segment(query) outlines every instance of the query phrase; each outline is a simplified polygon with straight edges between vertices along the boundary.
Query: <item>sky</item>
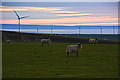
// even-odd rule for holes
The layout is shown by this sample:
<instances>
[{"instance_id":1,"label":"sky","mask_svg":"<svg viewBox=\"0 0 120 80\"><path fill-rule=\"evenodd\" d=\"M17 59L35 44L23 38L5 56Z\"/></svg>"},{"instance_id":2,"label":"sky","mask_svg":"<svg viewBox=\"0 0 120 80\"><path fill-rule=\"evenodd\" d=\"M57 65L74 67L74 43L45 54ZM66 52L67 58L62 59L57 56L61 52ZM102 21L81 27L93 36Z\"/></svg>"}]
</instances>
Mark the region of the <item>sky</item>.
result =
<instances>
[{"instance_id":1,"label":"sky","mask_svg":"<svg viewBox=\"0 0 120 80\"><path fill-rule=\"evenodd\" d=\"M2 2L119 2L119 0L2 0Z\"/></svg>"},{"instance_id":2,"label":"sky","mask_svg":"<svg viewBox=\"0 0 120 80\"><path fill-rule=\"evenodd\" d=\"M7 2L9 3L3 2L3 4L4 5L0 6L0 11L2 11L2 23L5 24L17 24L18 22L17 17L13 11L14 9L17 12L20 17L24 16L28 16L30 17L21 20L21 24L26 24L43 25L63 25L67 26L84 25L94 25L107 26L117 25L118 23L118 7L117 2L23 2L25 3L19 2ZM5 0L8 1L10 0ZM11 0L13 1L15 0Z\"/></svg>"}]
</instances>

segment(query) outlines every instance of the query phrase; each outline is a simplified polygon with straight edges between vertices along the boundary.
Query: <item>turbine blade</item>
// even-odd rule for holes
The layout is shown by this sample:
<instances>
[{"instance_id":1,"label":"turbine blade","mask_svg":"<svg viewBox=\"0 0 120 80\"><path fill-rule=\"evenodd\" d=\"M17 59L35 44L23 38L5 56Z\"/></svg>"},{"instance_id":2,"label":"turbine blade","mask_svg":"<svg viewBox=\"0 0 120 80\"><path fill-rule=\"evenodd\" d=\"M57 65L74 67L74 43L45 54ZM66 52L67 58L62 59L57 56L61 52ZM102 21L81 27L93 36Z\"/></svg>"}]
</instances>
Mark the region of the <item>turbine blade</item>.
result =
<instances>
[{"instance_id":1,"label":"turbine blade","mask_svg":"<svg viewBox=\"0 0 120 80\"><path fill-rule=\"evenodd\" d=\"M14 10L15 13L18 18L20 18L16 11Z\"/></svg>"},{"instance_id":2,"label":"turbine blade","mask_svg":"<svg viewBox=\"0 0 120 80\"><path fill-rule=\"evenodd\" d=\"M25 17L21 17L20 19L26 18L30 16L23 16Z\"/></svg>"}]
</instances>

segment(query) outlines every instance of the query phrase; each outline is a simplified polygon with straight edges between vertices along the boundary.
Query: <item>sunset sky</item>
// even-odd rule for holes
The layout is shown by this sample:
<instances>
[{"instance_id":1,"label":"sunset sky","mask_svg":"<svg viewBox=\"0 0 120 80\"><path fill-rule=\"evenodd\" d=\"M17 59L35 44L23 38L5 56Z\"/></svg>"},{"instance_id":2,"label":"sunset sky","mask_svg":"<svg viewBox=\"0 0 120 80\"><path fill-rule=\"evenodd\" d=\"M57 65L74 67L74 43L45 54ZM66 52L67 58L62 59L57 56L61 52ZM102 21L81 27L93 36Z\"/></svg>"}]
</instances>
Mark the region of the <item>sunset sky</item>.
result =
<instances>
[{"instance_id":1,"label":"sunset sky","mask_svg":"<svg viewBox=\"0 0 120 80\"><path fill-rule=\"evenodd\" d=\"M2 2L119 2L119 0L2 0Z\"/></svg>"},{"instance_id":2,"label":"sunset sky","mask_svg":"<svg viewBox=\"0 0 120 80\"><path fill-rule=\"evenodd\" d=\"M3 4L4 5L0 6L0 11L3 11L2 15L3 21L2 19L3 24L17 24L18 22L17 18L14 12L12 11L15 10L21 17L24 16L28 16L30 17L21 20L21 24L25 24L46 25L64 25L68 26L83 25L99 25L108 26L108 25L112 26L113 24L116 25L118 24L118 3L116 2L35 2L23 2L25 3L17 2L8 2L10 3L3 2Z\"/></svg>"}]
</instances>

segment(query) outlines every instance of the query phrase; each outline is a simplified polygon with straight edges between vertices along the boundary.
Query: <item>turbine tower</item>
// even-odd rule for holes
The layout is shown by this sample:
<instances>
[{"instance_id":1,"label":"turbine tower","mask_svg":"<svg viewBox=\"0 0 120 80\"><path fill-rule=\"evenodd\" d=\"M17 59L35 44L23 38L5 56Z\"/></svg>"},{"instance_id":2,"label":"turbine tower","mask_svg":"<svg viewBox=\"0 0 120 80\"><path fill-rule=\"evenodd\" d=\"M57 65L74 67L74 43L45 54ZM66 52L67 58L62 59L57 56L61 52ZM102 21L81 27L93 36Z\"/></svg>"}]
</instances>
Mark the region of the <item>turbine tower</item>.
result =
<instances>
[{"instance_id":1,"label":"turbine tower","mask_svg":"<svg viewBox=\"0 0 120 80\"><path fill-rule=\"evenodd\" d=\"M101 32L101 36L102 34L102 28L100 28Z\"/></svg>"},{"instance_id":2,"label":"turbine tower","mask_svg":"<svg viewBox=\"0 0 120 80\"><path fill-rule=\"evenodd\" d=\"M18 19L18 21L19 31L20 33L20 21L21 19L29 17L30 16L26 16L20 17L15 10L13 10L15 13Z\"/></svg>"},{"instance_id":3,"label":"turbine tower","mask_svg":"<svg viewBox=\"0 0 120 80\"><path fill-rule=\"evenodd\" d=\"M80 29L81 29L79 25L79 35L80 33Z\"/></svg>"},{"instance_id":4,"label":"turbine tower","mask_svg":"<svg viewBox=\"0 0 120 80\"><path fill-rule=\"evenodd\" d=\"M115 27L113 23L113 34L115 34Z\"/></svg>"}]
</instances>

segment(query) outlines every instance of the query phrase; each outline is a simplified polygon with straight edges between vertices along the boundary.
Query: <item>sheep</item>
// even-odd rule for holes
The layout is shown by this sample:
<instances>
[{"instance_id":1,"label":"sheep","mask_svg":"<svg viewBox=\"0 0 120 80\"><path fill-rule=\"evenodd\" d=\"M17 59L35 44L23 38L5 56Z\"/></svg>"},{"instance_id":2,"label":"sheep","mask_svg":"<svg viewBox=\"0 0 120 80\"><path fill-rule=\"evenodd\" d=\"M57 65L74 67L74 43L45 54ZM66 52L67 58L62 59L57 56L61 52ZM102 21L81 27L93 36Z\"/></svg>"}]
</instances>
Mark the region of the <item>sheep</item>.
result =
<instances>
[{"instance_id":1,"label":"sheep","mask_svg":"<svg viewBox=\"0 0 120 80\"><path fill-rule=\"evenodd\" d=\"M94 44L95 47L95 43L96 45L98 41L97 37L96 39L89 39L89 47L90 45L90 44Z\"/></svg>"},{"instance_id":2,"label":"sheep","mask_svg":"<svg viewBox=\"0 0 120 80\"><path fill-rule=\"evenodd\" d=\"M106 36L104 39L105 40L107 40Z\"/></svg>"},{"instance_id":3,"label":"sheep","mask_svg":"<svg viewBox=\"0 0 120 80\"><path fill-rule=\"evenodd\" d=\"M13 41L10 40L6 40L7 43L11 43Z\"/></svg>"},{"instance_id":4,"label":"sheep","mask_svg":"<svg viewBox=\"0 0 120 80\"><path fill-rule=\"evenodd\" d=\"M78 56L78 53L82 47L83 46L79 43L75 45L68 45L66 50L67 52L67 56L69 56L69 53L76 53L76 56Z\"/></svg>"},{"instance_id":5,"label":"sheep","mask_svg":"<svg viewBox=\"0 0 120 80\"><path fill-rule=\"evenodd\" d=\"M48 44L48 47L51 41L50 37L49 39L41 39L42 47L44 43Z\"/></svg>"}]
</instances>

